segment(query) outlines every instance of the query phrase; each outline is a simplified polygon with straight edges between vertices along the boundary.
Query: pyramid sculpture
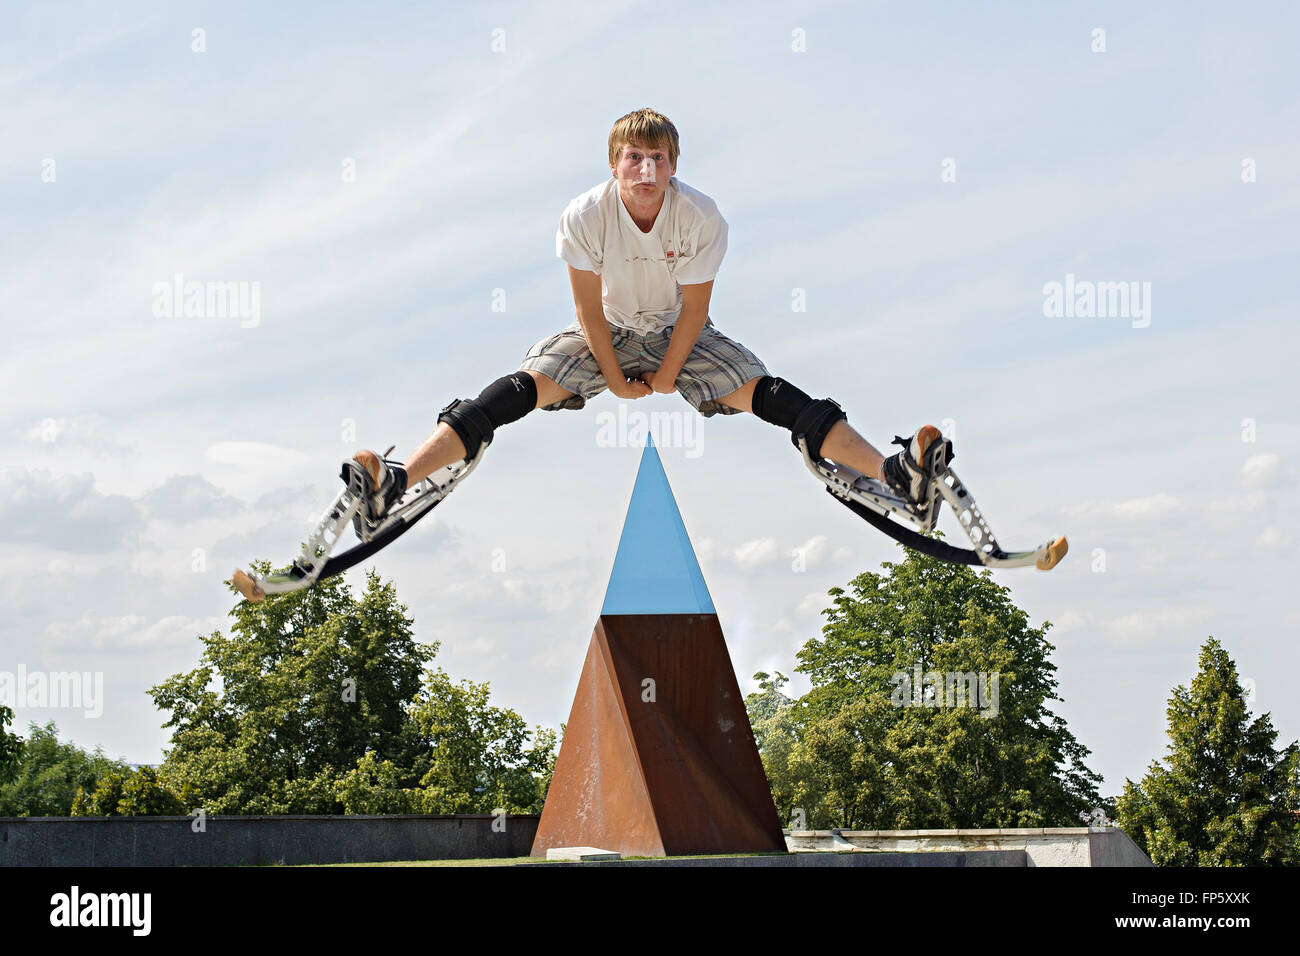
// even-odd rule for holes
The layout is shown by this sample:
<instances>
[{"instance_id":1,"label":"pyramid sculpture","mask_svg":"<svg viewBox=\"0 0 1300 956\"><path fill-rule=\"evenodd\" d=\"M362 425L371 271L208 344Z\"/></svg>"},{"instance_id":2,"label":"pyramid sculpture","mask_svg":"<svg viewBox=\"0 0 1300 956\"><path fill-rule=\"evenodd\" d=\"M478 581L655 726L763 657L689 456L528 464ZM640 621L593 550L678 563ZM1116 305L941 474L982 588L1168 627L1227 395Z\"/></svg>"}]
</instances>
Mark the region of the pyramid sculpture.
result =
<instances>
[{"instance_id":1,"label":"pyramid sculpture","mask_svg":"<svg viewBox=\"0 0 1300 956\"><path fill-rule=\"evenodd\" d=\"M670 856L691 854L786 851L784 838L715 610L653 441L646 442L601 612L593 633L531 854L544 857L549 848L583 846L614 850L626 856Z\"/></svg>"}]
</instances>

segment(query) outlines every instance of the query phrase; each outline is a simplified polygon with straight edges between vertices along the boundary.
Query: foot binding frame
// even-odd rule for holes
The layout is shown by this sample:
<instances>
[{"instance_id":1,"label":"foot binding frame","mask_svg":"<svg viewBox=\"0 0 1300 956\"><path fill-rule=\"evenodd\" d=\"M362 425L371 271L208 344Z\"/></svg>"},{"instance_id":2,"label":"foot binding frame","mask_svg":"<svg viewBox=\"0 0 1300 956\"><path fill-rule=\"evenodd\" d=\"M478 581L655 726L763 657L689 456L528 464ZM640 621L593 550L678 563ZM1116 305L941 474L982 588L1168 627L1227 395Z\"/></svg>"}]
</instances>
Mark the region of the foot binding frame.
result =
<instances>
[{"instance_id":1,"label":"foot binding frame","mask_svg":"<svg viewBox=\"0 0 1300 956\"><path fill-rule=\"evenodd\" d=\"M257 602L269 594L280 594L299 590L350 569L397 539L450 494L477 466L488 443L484 442L475 457L446 466L410 488L378 523L366 520L364 495L349 478L346 463L340 476L347 486L321 516L298 556L287 569L265 575L235 570L232 581L237 590L250 601ZM360 543L335 556L330 556L350 524L354 526ZM390 448L383 459L389 464L403 464L386 458Z\"/></svg>"},{"instance_id":2,"label":"foot binding frame","mask_svg":"<svg viewBox=\"0 0 1300 956\"><path fill-rule=\"evenodd\" d=\"M844 465L810 456L805 436L798 435L797 443L806 465L825 485L830 494L877 529L909 548L950 563L1005 568L1033 565L1042 570L1051 570L1068 552L1068 543L1064 535L1048 541L1030 551L1007 551L1002 548L974 498L949 465L952 454L951 440L945 438L934 442L927 451L925 464L930 476L928 501L918 506L901 498L881 482ZM935 528L943 501L950 506L972 545L969 549L959 548L927 535Z\"/></svg>"}]
</instances>

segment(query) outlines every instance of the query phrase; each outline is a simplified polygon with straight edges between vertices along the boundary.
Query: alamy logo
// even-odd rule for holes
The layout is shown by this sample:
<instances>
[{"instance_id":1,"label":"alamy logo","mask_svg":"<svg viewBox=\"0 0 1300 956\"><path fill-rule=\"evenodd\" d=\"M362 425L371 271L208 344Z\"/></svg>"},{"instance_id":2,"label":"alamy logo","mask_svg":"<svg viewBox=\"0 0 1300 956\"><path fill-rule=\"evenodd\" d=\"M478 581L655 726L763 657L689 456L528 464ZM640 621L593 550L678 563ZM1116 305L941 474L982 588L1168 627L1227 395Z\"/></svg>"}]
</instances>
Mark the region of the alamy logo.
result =
<instances>
[{"instance_id":1,"label":"alamy logo","mask_svg":"<svg viewBox=\"0 0 1300 956\"><path fill-rule=\"evenodd\" d=\"M176 273L170 282L158 282L153 285L152 314L158 318L238 318L242 328L253 328L260 324L261 312L260 308L261 296L260 282L238 281L223 282L215 281L186 281L183 274Z\"/></svg>"},{"instance_id":2,"label":"alamy logo","mask_svg":"<svg viewBox=\"0 0 1300 956\"><path fill-rule=\"evenodd\" d=\"M77 885L73 885L68 893L56 893L51 898L50 925L56 927L131 927L135 936L148 936L151 929L151 893L82 893Z\"/></svg>"},{"instance_id":3,"label":"alamy logo","mask_svg":"<svg viewBox=\"0 0 1300 956\"><path fill-rule=\"evenodd\" d=\"M892 675L894 690L891 696L891 704L896 707L970 707L979 710L982 717L993 717L998 713L1000 672L946 672L930 671L923 674L921 664L916 664L911 673L899 670Z\"/></svg>"},{"instance_id":4,"label":"alamy logo","mask_svg":"<svg viewBox=\"0 0 1300 956\"><path fill-rule=\"evenodd\" d=\"M637 448L645 446L647 435L653 436L657 448L684 448L686 458L698 458L703 452L703 419L693 411L653 412L629 411L628 402L620 402L616 412L602 411L596 416L597 431L596 442L598 447Z\"/></svg>"},{"instance_id":5,"label":"alamy logo","mask_svg":"<svg viewBox=\"0 0 1300 956\"><path fill-rule=\"evenodd\" d=\"M1076 280L1074 273L1067 273L1064 283L1053 281L1045 283L1042 290L1044 296L1043 315L1050 318L1072 317L1089 318L1132 318L1131 327L1144 328L1150 325L1151 317L1151 281L1102 281Z\"/></svg>"},{"instance_id":6,"label":"alamy logo","mask_svg":"<svg viewBox=\"0 0 1300 956\"><path fill-rule=\"evenodd\" d=\"M82 709L86 718L99 718L103 711L103 672L61 672L27 671L25 665L20 665L18 672L0 671L0 703L13 708L57 708Z\"/></svg>"}]
</instances>

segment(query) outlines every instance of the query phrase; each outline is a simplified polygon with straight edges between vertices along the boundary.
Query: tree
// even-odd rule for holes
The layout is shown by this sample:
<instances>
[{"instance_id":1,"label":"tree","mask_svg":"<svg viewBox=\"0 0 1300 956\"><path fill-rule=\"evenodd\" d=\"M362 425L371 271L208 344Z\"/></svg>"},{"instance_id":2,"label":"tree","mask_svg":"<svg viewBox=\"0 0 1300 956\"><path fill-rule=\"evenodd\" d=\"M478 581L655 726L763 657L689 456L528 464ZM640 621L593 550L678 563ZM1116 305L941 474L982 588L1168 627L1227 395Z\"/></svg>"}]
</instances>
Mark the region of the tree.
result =
<instances>
[{"instance_id":1,"label":"tree","mask_svg":"<svg viewBox=\"0 0 1300 956\"><path fill-rule=\"evenodd\" d=\"M6 706L0 704L0 785L10 782L18 775L21 760L23 745L22 738L15 734L8 733L5 729L6 725L11 725L15 717L14 712Z\"/></svg>"},{"instance_id":2,"label":"tree","mask_svg":"<svg viewBox=\"0 0 1300 956\"><path fill-rule=\"evenodd\" d=\"M340 576L318 583L311 588L236 606L234 634L205 636L201 664L189 673L176 675L151 690L156 705L172 714L164 725L174 728L160 776L190 809L201 806L211 813L444 813L539 808L553 762L554 733L538 728L532 749L524 747L529 733L517 713L489 706L487 685L454 685L445 674L425 671L439 645L419 643L392 586L370 571L362 598L355 600Z\"/></svg>"},{"instance_id":3,"label":"tree","mask_svg":"<svg viewBox=\"0 0 1300 956\"><path fill-rule=\"evenodd\" d=\"M788 677L778 671L771 675L761 671L752 676L759 683L760 691L746 696L745 703L757 747L761 752L764 748L764 738L773 718L792 705L793 700L783 693L781 689L788 681Z\"/></svg>"},{"instance_id":4,"label":"tree","mask_svg":"<svg viewBox=\"0 0 1300 956\"><path fill-rule=\"evenodd\" d=\"M425 691L412 713L412 731L420 737L419 754L412 768L402 768L369 752L339 781L336 791L348 813L540 813L554 768L556 732L538 727L530 734L522 718L512 710L491 706L488 685L464 681L455 684L443 670L427 675Z\"/></svg>"},{"instance_id":5,"label":"tree","mask_svg":"<svg viewBox=\"0 0 1300 956\"><path fill-rule=\"evenodd\" d=\"M352 769L367 751L405 766L410 762L406 707L419 691L422 669L438 648L417 643L392 587L370 572L362 599L355 601L340 576L309 588L254 604L241 601L232 612L237 619L230 638L216 632L202 639L205 648L198 668L175 676L149 691L158 707L172 714L163 725L174 729L161 774L191 807L202 806L210 813L337 813L343 810L332 789L337 778Z\"/></svg>"},{"instance_id":6,"label":"tree","mask_svg":"<svg viewBox=\"0 0 1300 956\"><path fill-rule=\"evenodd\" d=\"M1101 779L1084 764L1088 753L1048 705L1058 698L1046 623L1035 629L988 572L952 565L909 551L902 563L884 562L887 574L863 573L851 581L852 595L833 587L822 633L799 650L797 670L808 675L813 688L783 713L781 726L791 739L763 755L775 796L804 811L811 826L884 829L982 827L1078 826L1080 812L1105 805L1096 789Z\"/></svg>"},{"instance_id":7,"label":"tree","mask_svg":"<svg viewBox=\"0 0 1300 956\"><path fill-rule=\"evenodd\" d=\"M778 671L772 675L759 671L754 676L760 687L760 692L752 693L744 699L756 746L763 761L779 819L793 830L807 829L810 823L802 808L816 804L821 801L820 782L815 775L792 772L798 761L798 748L803 728L799 719L801 713L794 700L781 691L788 678Z\"/></svg>"},{"instance_id":8,"label":"tree","mask_svg":"<svg viewBox=\"0 0 1300 956\"><path fill-rule=\"evenodd\" d=\"M157 772L153 767L146 766L124 773L113 771L104 776L90 793L80 788L71 809L70 816L144 816L148 815L171 816L185 815L188 811L180 797L159 780Z\"/></svg>"},{"instance_id":9,"label":"tree","mask_svg":"<svg viewBox=\"0 0 1300 956\"><path fill-rule=\"evenodd\" d=\"M490 812L499 808L509 812L540 813L555 761L556 733L537 727L533 746L528 746L530 734L523 719L512 710L495 708L489 704L489 685L464 681L456 686L441 669L427 678L428 695L414 711L414 723L424 745L420 780L427 812Z\"/></svg>"},{"instance_id":10,"label":"tree","mask_svg":"<svg viewBox=\"0 0 1300 956\"><path fill-rule=\"evenodd\" d=\"M1211 636L1200 650L1198 671L1189 689L1181 684L1174 689L1167 708L1169 743L1165 767L1153 760L1141 784L1128 780L1117 804L1117 822L1158 865L1192 866L1294 865L1300 861L1297 851L1298 766L1300 752L1295 741L1279 752L1274 750L1277 735L1266 712L1251 721L1235 664L1220 643Z\"/></svg>"},{"instance_id":11,"label":"tree","mask_svg":"<svg viewBox=\"0 0 1300 956\"><path fill-rule=\"evenodd\" d=\"M23 743L21 756L9 782L0 786L0 816L68 816L79 790L93 791L100 780L112 772L125 773L129 768L124 761L108 759L98 747L92 754L71 743L59 743L56 725L50 722L42 727L34 723L29 725L29 736Z\"/></svg>"}]
</instances>

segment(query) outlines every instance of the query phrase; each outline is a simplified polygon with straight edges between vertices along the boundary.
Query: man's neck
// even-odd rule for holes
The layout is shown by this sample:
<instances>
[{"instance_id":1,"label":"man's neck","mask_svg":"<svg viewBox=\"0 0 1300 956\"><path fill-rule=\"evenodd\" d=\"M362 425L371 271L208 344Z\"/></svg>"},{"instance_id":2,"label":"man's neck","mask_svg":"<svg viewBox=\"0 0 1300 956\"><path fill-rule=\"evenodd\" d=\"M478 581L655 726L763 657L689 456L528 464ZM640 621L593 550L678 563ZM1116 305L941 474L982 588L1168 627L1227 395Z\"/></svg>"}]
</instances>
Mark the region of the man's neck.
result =
<instances>
[{"instance_id":1,"label":"man's neck","mask_svg":"<svg viewBox=\"0 0 1300 956\"><path fill-rule=\"evenodd\" d=\"M657 204L652 209L629 202L620 189L620 199L632 220L643 233L648 233L652 230L666 198L666 192L660 196Z\"/></svg>"}]
</instances>

